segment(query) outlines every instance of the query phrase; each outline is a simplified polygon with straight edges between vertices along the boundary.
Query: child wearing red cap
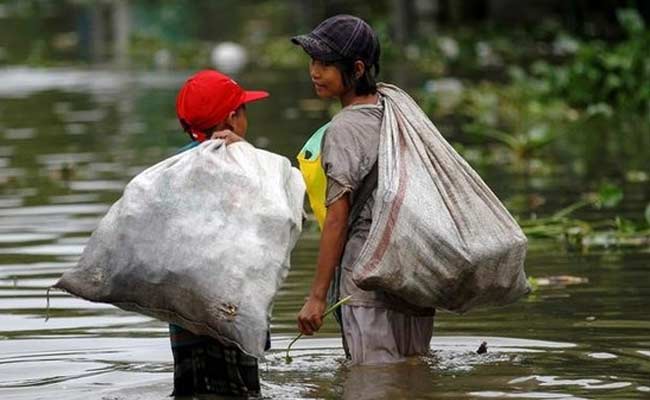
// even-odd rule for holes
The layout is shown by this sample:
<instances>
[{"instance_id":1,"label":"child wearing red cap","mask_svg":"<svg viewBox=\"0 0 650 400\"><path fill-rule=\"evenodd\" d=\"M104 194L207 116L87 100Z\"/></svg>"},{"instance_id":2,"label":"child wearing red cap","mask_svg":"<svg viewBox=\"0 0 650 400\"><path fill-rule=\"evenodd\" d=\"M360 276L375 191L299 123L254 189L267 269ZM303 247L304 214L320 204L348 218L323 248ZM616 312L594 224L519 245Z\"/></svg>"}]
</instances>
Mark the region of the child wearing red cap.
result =
<instances>
[{"instance_id":1,"label":"child wearing red cap","mask_svg":"<svg viewBox=\"0 0 650 400\"><path fill-rule=\"evenodd\" d=\"M264 91L245 91L231 78L214 70L205 70L197 73L187 80L178 95L176 103L177 116L183 128L190 136L195 145L210 138L223 138L228 144L242 139L247 132L247 121L244 104L265 98L270 95Z\"/></svg>"},{"instance_id":2,"label":"child wearing red cap","mask_svg":"<svg viewBox=\"0 0 650 400\"><path fill-rule=\"evenodd\" d=\"M195 335L179 326L170 324L170 338L174 362L174 395L178 396L209 393L226 396L255 397L260 395L260 385L257 359L244 353L235 346L226 345L211 337ZM205 70L197 73L189 78L180 90L176 103L177 116L184 130L189 134L192 142L182 150L190 148L208 139L222 139L228 144L243 140L246 134L248 123L244 104L269 97L269 93L261 91L244 91L232 78L213 70ZM271 346L267 335L267 348Z\"/></svg>"},{"instance_id":3,"label":"child wearing red cap","mask_svg":"<svg viewBox=\"0 0 650 400\"><path fill-rule=\"evenodd\" d=\"M308 298L298 316L298 327L303 334L310 335L319 330L328 299L351 296L351 300L343 306L339 317L346 354L355 363L369 364L401 361L406 356L427 354L432 335L435 309L416 307L381 290L362 291L352 280L352 267L369 235L377 186L377 165L380 131L384 110L381 96L378 92L375 77L379 70L380 45L376 34L370 26L359 18L348 15L337 15L322 22L310 33L292 38L311 58L309 72L317 95L322 98L338 98L343 109L324 127L316 133L315 138L321 131L320 159L327 190L323 196L325 209L317 268ZM318 199L311 199L309 176L319 176L315 174L304 174L313 209L318 209ZM313 151L307 152L303 150L300 157L306 156L313 162ZM327 296L331 284L334 296ZM313 185L319 184L314 178Z\"/></svg>"}]
</instances>

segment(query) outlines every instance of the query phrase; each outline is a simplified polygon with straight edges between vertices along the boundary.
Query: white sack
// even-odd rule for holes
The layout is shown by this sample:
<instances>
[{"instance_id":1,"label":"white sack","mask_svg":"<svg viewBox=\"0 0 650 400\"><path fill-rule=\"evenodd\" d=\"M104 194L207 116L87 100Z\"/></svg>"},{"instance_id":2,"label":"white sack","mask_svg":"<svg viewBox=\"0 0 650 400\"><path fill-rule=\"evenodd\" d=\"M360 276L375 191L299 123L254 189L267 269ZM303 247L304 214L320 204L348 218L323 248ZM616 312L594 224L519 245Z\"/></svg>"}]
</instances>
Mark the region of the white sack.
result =
<instances>
[{"instance_id":1,"label":"white sack","mask_svg":"<svg viewBox=\"0 0 650 400\"><path fill-rule=\"evenodd\" d=\"M524 269L527 240L517 223L479 176L445 140L430 120L407 94L393 85L379 84L379 91L384 97L385 110L382 123L378 163L378 185L373 213L373 221L367 242L353 268L353 281L363 289L383 289L421 307L434 307L462 313L478 305L501 305L511 303L529 291Z\"/></svg>"},{"instance_id":2,"label":"white sack","mask_svg":"<svg viewBox=\"0 0 650 400\"><path fill-rule=\"evenodd\" d=\"M248 354L259 356L263 353L270 316L272 301L289 270L289 257L301 231L304 185L302 177L286 158L258 149L245 142L225 146L221 140L206 142L195 148L165 160L139 174L126 186L123 196L111 208L91 237L76 268L65 273L55 286L85 299L113 304L123 309L137 312L180 325L197 334L210 335L224 342L237 345Z\"/></svg>"}]
</instances>

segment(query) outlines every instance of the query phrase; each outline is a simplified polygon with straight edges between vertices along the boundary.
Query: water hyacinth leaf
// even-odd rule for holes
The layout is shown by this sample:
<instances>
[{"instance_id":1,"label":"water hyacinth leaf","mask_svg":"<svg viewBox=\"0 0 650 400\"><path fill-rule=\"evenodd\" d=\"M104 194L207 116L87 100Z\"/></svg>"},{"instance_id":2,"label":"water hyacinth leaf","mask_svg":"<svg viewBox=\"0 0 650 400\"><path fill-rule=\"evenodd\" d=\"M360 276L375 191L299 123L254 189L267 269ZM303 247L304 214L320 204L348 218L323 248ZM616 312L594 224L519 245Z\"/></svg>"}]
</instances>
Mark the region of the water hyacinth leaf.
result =
<instances>
[{"instance_id":1,"label":"water hyacinth leaf","mask_svg":"<svg viewBox=\"0 0 650 400\"><path fill-rule=\"evenodd\" d=\"M540 148L545 146L551 143L556 137L547 125L534 125L528 132L528 147L533 148Z\"/></svg>"},{"instance_id":2,"label":"water hyacinth leaf","mask_svg":"<svg viewBox=\"0 0 650 400\"><path fill-rule=\"evenodd\" d=\"M646 206L645 213L644 212L645 219L648 225L650 225L650 203Z\"/></svg>"},{"instance_id":3,"label":"water hyacinth leaf","mask_svg":"<svg viewBox=\"0 0 650 400\"><path fill-rule=\"evenodd\" d=\"M598 195L598 206L606 208L611 208L615 207L622 201L623 197L623 190L619 187L612 184L606 183L599 188Z\"/></svg>"},{"instance_id":4,"label":"water hyacinth leaf","mask_svg":"<svg viewBox=\"0 0 650 400\"><path fill-rule=\"evenodd\" d=\"M636 228L635 224L631 221L617 216L615 220L617 228L620 233L629 234L635 233L637 229Z\"/></svg>"},{"instance_id":5,"label":"water hyacinth leaf","mask_svg":"<svg viewBox=\"0 0 650 400\"><path fill-rule=\"evenodd\" d=\"M517 82L523 82L527 80L528 76L523 68L519 66L508 66L507 73L511 80ZM532 64L534 65L531 67L535 72L535 68L540 62L538 61ZM544 66L548 67L548 64L544 62Z\"/></svg>"},{"instance_id":6,"label":"water hyacinth leaf","mask_svg":"<svg viewBox=\"0 0 650 400\"><path fill-rule=\"evenodd\" d=\"M646 182L650 180L650 178L649 174L644 171L636 170L630 170L632 171L627 171L625 177L626 181L636 183L641 183ZM649 67L650 69L650 65L649 63Z\"/></svg>"},{"instance_id":7,"label":"water hyacinth leaf","mask_svg":"<svg viewBox=\"0 0 650 400\"><path fill-rule=\"evenodd\" d=\"M617 10L617 17L618 21L628 34L632 35L637 34L643 33L645 29L645 24L643 19L637 10L630 8L624 9Z\"/></svg>"},{"instance_id":8,"label":"water hyacinth leaf","mask_svg":"<svg viewBox=\"0 0 650 400\"><path fill-rule=\"evenodd\" d=\"M601 102L591 105L589 105L586 110L586 114L591 117L600 115L608 118L613 116L614 112L611 106L607 104Z\"/></svg>"}]
</instances>

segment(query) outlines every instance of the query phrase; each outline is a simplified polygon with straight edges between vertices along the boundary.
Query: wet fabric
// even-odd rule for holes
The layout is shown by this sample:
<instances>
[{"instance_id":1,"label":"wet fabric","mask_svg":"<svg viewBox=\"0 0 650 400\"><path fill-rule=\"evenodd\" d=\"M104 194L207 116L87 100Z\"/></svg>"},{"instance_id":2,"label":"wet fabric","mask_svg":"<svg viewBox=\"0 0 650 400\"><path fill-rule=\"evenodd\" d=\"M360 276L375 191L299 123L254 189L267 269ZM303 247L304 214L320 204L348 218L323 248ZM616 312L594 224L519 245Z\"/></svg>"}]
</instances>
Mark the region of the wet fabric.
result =
<instances>
[{"instance_id":1,"label":"wet fabric","mask_svg":"<svg viewBox=\"0 0 650 400\"><path fill-rule=\"evenodd\" d=\"M286 158L258 149L243 141L226 146L222 140L207 142L161 162L138 175L128 184L121 199L114 204L91 237L76 268L66 272L54 286L89 300L110 303L126 310L135 311L182 326L195 334L212 336L253 356L261 356L264 351L273 298L288 273L290 254L301 231L304 184L300 174Z\"/></svg>"},{"instance_id":2,"label":"wet fabric","mask_svg":"<svg viewBox=\"0 0 650 400\"><path fill-rule=\"evenodd\" d=\"M410 356L424 355L428 354L433 331L434 316L413 316L380 307L364 307L343 305L342 310L342 323L346 348L352 364L377 364L399 362Z\"/></svg>"},{"instance_id":3,"label":"wet fabric","mask_svg":"<svg viewBox=\"0 0 650 400\"><path fill-rule=\"evenodd\" d=\"M474 307L484 305L503 305L513 302L530 291L523 269L528 241L515 220L479 176L446 141L423 111L405 92L393 85L379 84L379 91L384 101L378 157L379 174L371 227L361 251L351 267L354 283L362 289L373 290L381 289L421 307L435 307L457 312L464 312Z\"/></svg>"},{"instance_id":4,"label":"wet fabric","mask_svg":"<svg viewBox=\"0 0 650 400\"><path fill-rule=\"evenodd\" d=\"M180 347L194 344L201 341L208 336L204 336L196 335L180 326L173 324L169 324L170 341L171 347ZM266 334L265 351L271 349L271 341L270 330L267 330Z\"/></svg>"},{"instance_id":5,"label":"wet fabric","mask_svg":"<svg viewBox=\"0 0 650 400\"><path fill-rule=\"evenodd\" d=\"M171 346L174 360L174 391L173 395L180 396L200 394L217 394L222 396L253 397L260 396L260 383L257 359L244 353L235 346L226 346L215 339L207 336L195 336L193 343L186 343L182 346Z\"/></svg>"},{"instance_id":6,"label":"wet fabric","mask_svg":"<svg viewBox=\"0 0 650 400\"><path fill-rule=\"evenodd\" d=\"M330 205L344 195L350 194L352 205L359 201L364 183L377 161L380 138L380 131L383 118L383 104L381 100L376 104L353 105L344 108L333 118L323 138L321 158L327 181L326 205ZM373 209L375 202L375 188L362 205L357 218L351 222L348 232L348 237L341 260L339 289L340 297L353 296L347 304L368 307L379 307L402 312L411 315L434 315L435 309L417 307L379 288L369 291L360 289L352 279L352 268L366 241L373 221Z\"/></svg>"}]
</instances>

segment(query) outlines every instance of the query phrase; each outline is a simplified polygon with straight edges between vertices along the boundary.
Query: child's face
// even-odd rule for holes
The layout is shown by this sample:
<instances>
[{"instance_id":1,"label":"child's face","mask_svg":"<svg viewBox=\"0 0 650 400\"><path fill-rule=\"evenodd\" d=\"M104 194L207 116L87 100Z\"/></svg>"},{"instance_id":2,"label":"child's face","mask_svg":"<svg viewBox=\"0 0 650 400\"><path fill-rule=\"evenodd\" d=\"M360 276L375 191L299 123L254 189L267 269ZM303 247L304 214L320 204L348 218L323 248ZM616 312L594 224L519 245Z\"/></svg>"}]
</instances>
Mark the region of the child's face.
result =
<instances>
[{"instance_id":1,"label":"child's face","mask_svg":"<svg viewBox=\"0 0 650 400\"><path fill-rule=\"evenodd\" d=\"M315 59L310 60L309 70L311 79L313 83L317 95L321 98L328 98L341 97L346 91L340 71L333 65L316 59Z\"/></svg>"}]
</instances>

